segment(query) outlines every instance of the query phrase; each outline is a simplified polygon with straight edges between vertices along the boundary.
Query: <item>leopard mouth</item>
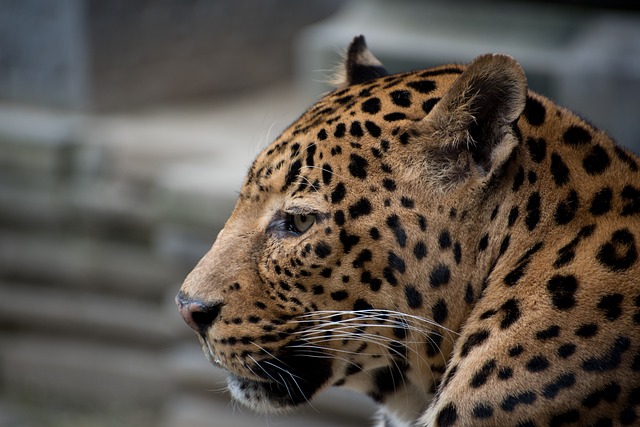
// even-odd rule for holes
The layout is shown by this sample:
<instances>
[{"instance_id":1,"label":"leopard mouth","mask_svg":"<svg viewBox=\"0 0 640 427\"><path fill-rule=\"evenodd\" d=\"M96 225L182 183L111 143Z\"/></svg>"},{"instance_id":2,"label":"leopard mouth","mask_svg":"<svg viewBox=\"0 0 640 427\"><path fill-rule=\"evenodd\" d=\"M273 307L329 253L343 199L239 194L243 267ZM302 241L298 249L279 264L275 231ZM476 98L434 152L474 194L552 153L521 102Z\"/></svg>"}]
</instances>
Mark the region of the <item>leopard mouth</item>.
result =
<instances>
[{"instance_id":1,"label":"leopard mouth","mask_svg":"<svg viewBox=\"0 0 640 427\"><path fill-rule=\"evenodd\" d=\"M328 357L313 357L291 351L284 355L257 361L250 369L253 378L249 378L236 372L232 372L217 359L209 345L207 340L203 340L202 347L206 357L214 366L224 369L228 372L227 385L232 397L243 404L259 412L268 413L274 413L285 412L307 402L328 383L332 375L332 363Z\"/></svg>"}]
</instances>

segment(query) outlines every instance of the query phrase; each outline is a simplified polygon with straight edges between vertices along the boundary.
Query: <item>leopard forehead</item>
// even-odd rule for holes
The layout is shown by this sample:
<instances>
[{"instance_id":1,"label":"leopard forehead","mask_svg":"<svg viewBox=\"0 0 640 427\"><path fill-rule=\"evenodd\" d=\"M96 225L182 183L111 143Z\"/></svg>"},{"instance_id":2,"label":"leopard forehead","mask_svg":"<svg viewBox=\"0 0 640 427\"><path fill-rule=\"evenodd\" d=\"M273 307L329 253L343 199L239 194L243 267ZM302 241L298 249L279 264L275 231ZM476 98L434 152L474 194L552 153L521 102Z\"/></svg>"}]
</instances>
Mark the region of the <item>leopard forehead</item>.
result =
<instances>
[{"instance_id":1,"label":"leopard forehead","mask_svg":"<svg viewBox=\"0 0 640 427\"><path fill-rule=\"evenodd\" d=\"M378 164L375 172L390 174L392 167L382 159L391 150L398 150L407 145L413 136L409 125L425 118L464 69L464 66L450 66L394 75L336 90L326 95L307 111L257 157L249 171L241 193L241 198L258 200L261 193L285 193L292 197L300 197L301 193L315 192L331 184L337 166L350 179L365 182L371 170L369 166L374 162Z\"/></svg>"}]
</instances>

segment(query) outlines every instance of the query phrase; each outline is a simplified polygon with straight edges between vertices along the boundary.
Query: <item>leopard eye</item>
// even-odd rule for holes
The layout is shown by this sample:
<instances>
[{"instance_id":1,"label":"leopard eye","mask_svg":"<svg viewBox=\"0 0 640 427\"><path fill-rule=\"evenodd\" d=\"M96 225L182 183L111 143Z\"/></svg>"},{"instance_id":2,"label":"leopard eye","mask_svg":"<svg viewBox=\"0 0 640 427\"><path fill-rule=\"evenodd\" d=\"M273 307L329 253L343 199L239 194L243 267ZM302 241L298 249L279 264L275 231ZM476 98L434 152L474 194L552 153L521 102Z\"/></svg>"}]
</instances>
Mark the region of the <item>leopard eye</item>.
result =
<instances>
[{"instance_id":1,"label":"leopard eye","mask_svg":"<svg viewBox=\"0 0 640 427\"><path fill-rule=\"evenodd\" d=\"M310 229L313 224L314 224L316 220L316 216L313 214L292 214L292 231L299 233L303 233Z\"/></svg>"}]
</instances>

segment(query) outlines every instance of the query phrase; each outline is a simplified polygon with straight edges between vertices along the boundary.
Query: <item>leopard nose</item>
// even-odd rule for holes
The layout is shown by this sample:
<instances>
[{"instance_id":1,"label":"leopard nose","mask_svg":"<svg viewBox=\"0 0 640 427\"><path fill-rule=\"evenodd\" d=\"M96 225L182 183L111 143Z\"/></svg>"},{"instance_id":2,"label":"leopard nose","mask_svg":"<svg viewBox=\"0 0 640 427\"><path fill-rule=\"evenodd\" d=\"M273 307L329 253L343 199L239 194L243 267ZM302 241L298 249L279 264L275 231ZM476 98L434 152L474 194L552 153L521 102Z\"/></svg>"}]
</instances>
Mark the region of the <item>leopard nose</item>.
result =
<instances>
[{"instance_id":1,"label":"leopard nose","mask_svg":"<svg viewBox=\"0 0 640 427\"><path fill-rule=\"evenodd\" d=\"M195 331L203 335L209 327L215 322L219 315L222 304L219 302L206 303L200 300L192 298L179 291L175 299L180 314L184 321Z\"/></svg>"}]
</instances>

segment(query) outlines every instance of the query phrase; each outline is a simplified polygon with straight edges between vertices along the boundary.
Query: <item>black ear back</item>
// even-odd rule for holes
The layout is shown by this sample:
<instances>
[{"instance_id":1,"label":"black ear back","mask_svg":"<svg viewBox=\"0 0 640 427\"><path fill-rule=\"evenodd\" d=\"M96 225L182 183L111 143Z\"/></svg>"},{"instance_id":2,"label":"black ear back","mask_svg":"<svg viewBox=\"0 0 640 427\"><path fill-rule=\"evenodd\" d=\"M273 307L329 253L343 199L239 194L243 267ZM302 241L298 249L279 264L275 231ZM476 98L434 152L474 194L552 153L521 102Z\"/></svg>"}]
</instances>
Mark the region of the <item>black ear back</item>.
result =
<instances>
[{"instance_id":1,"label":"black ear back","mask_svg":"<svg viewBox=\"0 0 640 427\"><path fill-rule=\"evenodd\" d=\"M448 187L472 176L486 177L494 173L510 156L518 141L514 134L512 125L524 110L527 93L526 77L518 63L510 56L489 54L477 57L456 80L428 116L424 118L418 127L420 132L428 141L426 151L429 167L437 171L437 176Z\"/></svg>"},{"instance_id":2,"label":"black ear back","mask_svg":"<svg viewBox=\"0 0 640 427\"><path fill-rule=\"evenodd\" d=\"M389 74L379 60L373 56L368 49L363 35L359 35L354 38L348 49L344 65L345 75L344 81L342 85L347 86L366 82Z\"/></svg>"}]
</instances>

